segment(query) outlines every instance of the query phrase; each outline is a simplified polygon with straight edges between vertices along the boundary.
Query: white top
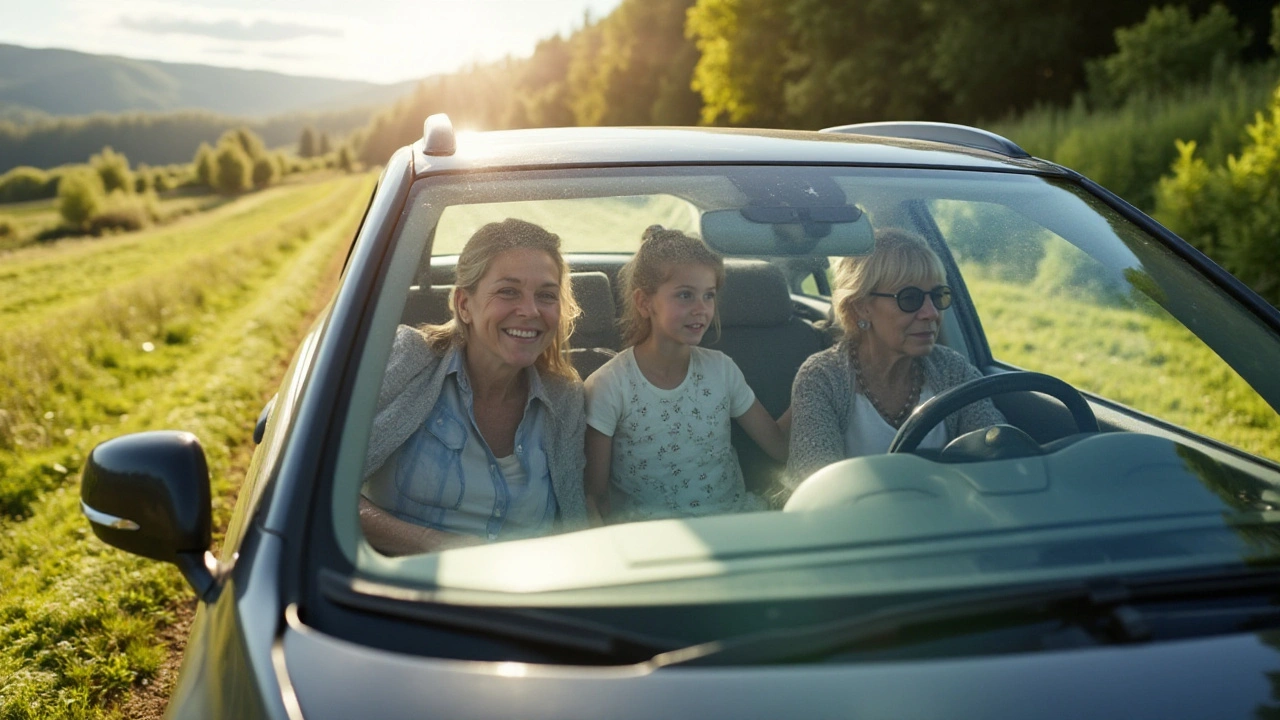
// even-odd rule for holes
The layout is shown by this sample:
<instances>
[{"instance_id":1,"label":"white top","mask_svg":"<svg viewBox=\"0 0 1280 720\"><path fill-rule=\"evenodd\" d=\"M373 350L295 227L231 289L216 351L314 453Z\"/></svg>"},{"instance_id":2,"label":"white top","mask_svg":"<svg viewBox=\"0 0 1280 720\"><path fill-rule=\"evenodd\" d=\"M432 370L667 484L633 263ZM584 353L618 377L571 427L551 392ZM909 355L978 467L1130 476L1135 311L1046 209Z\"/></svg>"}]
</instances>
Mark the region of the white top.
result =
<instances>
[{"instance_id":1,"label":"white top","mask_svg":"<svg viewBox=\"0 0 1280 720\"><path fill-rule=\"evenodd\" d=\"M755 403L755 396L735 362L719 351L693 346L688 373L677 389L659 389L646 379L636 363L633 349L628 347L589 376L585 384L587 424L613 439L611 461L611 504L613 512L625 519L695 516L764 509L764 502L746 491L739 462L730 441L730 420L743 414Z\"/></svg>"},{"instance_id":2,"label":"white top","mask_svg":"<svg viewBox=\"0 0 1280 720\"><path fill-rule=\"evenodd\" d=\"M862 392L855 392L851 406L847 432L845 438L845 457L853 457L886 453L897 432L878 412ZM942 448L947 440L945 423L939 422L925 437L917 447L921 448ZM926 384L921 390L918 406L937 394Z\"/></svg>"}]
</instances>

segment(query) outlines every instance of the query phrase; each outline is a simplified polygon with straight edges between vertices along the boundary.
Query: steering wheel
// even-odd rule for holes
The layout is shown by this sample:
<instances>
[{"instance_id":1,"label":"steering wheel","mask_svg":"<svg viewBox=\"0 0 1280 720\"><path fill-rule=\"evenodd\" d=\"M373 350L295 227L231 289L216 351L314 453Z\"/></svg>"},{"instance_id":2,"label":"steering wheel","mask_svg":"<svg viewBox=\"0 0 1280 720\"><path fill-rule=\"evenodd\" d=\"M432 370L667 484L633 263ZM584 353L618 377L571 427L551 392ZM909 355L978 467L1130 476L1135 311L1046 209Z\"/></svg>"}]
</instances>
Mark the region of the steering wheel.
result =
<instances>
[{"instance_id":1,"label":"steering wheel","mask_svg":"<svg viewBox=\"0 0 1280 720\"><path fill-rule=\"evenodd\" d=\"M974 402L994 396L1015 392L1039 392L1050 396L1062 402L1071 414L1079 433L1098 432L1097 420L1086 400L1075 388L1060 379L1040 373L1019 371L977 378L938 394L917 408L899 428L888 449L888 453L907 453L915 451L919 444L936 425L950 415ZM983 436L989 444L1003 443L1009 448L1007 452L993 451L992 455L1003 456L1028 453L1013 449L1011 445L1021 445L1023 450L1032 447L1038 449L1039 445L1024 432L1011 426L999 425L983 430L975 431L951 442L955 444L974 435ZM982 443L984 438L975 438L970 444Z\"/></svg>"}]
</instances>

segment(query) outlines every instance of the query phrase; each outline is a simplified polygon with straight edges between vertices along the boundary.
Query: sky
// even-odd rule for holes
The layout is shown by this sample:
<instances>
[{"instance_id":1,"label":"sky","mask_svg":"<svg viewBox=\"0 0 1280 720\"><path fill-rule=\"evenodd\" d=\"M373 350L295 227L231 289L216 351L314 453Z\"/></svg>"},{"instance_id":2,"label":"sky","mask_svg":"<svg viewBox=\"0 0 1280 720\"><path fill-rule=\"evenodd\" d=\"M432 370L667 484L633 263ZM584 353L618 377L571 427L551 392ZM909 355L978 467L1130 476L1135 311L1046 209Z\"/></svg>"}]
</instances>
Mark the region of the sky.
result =
<instances>
[{"instance_id":1,"label":"sky","mask_svg":"<svg viewBox=\"0 0 1280 720\"><path fill-rule=\"evenodd\" d=\"M0 0L0 42L38 48L60 48L143 59L267 70L291 74L389 83L452 71L471 63L531 54L538 40L581 27L586 13L597 19L611 12L621 0Z\"/></svg>"}]
</instances>

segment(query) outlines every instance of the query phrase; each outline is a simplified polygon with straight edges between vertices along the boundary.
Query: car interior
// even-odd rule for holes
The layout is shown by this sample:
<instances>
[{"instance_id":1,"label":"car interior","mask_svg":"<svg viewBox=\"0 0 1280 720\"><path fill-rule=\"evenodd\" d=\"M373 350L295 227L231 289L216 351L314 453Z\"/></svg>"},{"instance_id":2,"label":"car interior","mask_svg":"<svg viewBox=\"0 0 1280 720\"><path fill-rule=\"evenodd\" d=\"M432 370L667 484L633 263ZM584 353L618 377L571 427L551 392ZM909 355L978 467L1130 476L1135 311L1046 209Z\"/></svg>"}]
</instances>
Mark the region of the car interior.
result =
<instances>
[{"instance_id":1,"label":"car interior","mask_svg":"<svg viewBox=\"0 0 1280 720\"><path fill-rule=\"evenodd\" d=\"M839 341L840 330L834 319L828 298L802 292L801 282L814 273L796 273L790 258L727 258L725 265L725 282L718 299L719 329L708 332L702 345L723 352L735 361L765 409L774 417L780 417L790 405L793 380L807 358ZM628 254L568 254L574 295L582 310L570 342L570 358L582 379L587 377L622 349L618 325L622 304L617 278ZM1076 426L1064 404L1043 394L1022 392L999 396L995 402L1011 423L1042 444L1076 434ZM400 323L414 326L441 323L450 319L448 300L453 288L453 257L433 257L430 266L410 289ZM779 487L785 466L773 460L734 423L732 437L748 490L768 494ZM944 343L960 334L957 322L950 317L939 339ZM820 267L818 271L825 274L826 258L818 258Z\"/></svg>"},{"instance_id":2,"label":"car interior","mask_svg":"<svg viewBox=\"0 0 1280 720\"><path fill-rule=\"evenodd\" d=\"M725 263L725 286L718 297L719 331L709 331L702 345L723 352L735 361L764 408L776 418L790 406L792 380L805 360L833 343L838 336L826 311L818 310L813 299L794 297L781 266L764 260L733 258ZM571 339L571 361L584 379L622 349L617 323L622 303L618 294L617 275L628 256L609 254L568 256L574 295L582 310ZM434 258L428 276L411 289L400 323L412 325L440 323L449 320L448 298L452 291L452 268L447 258ZM783 470L734 424L733 439L749 490L767 491Z\"/></svg>"},{"instance_id":3,"label":"car interior","mask_svg":"<svg viewBox=\"0 0 1280 720\"><path fill-rule=\"evenodd\" d=\"M837 175L843 206L823 200L808 211L830 213L830 224L844 227L811 243L778 238L777 226L800 226L775 196L732 173L702 168L647 170L637 180L630 170L513 173L478 182L473 178L433 178L404 214L365 356L370 372L361 376L355 394L350 465L361 463L368 425L395 324L419 325L447 321L456 260L466 239L482 224L511 217L537 222L560 236L580 314L570 341L572 363L584 379L620 351L621 271L651 223L696 234L725 257L725 282L717 298L720 326L707 331L702 344L722 351L736 363L764 408L776 418L791 405L792 383L805 360L840 340L833 318L829 266L833 258L869 252L872 227L899 227L922 236L944 261L955 302L942 318L938 340L971 360L988 381L1029 375L1003 357L993 356L984 322L998 333L1001 321L979 302L983 269L957 240L957 210L992 207L1002 218L969 217L976 243L1003 234L1011 247L1033 246L1045 235L1110 273L1102 280L1132 295L1127 268L1150 273L1140 301L1170 304L1185 271L1153 244L1119 235L1127 230L1077 194L1033 176L848 169ZM803 572L805 563L827 566L819 550L895 538L939 537L1059 523L1093 523L1103 503L1119 516L1140 507L1145 515L1216 507L1193 476L1207 467L1233 482L1253 471L1238 455L1095 391L1084 395L1059 382L1097 424L1083 432L1068 404L1037 388L999 386L991 397L1010 425L1027 436L1017 453L995 458L971 452L943 458L926 451L849 458L819 470L785 500L776 493L784 472L733 423L732 438L748 488L774 501L775 512L618 524L587 531L460 551L455 563L447 553L388 558L359 543L351 517L337 518L345 545L361 569L385 578L411 577L446 592L548 593L592 585L630 598L637 583L695 576L713 584L749 566ZM566 561L559 574L495 576L485 563L522 567L550 553ZM1047 555L1033 553L1008 567L1032 568ZM1167 501L1137 500L1158 486L1170 492ZM1212 453L1192 469L1179 453Z\"/></svg>"}]
</instances>

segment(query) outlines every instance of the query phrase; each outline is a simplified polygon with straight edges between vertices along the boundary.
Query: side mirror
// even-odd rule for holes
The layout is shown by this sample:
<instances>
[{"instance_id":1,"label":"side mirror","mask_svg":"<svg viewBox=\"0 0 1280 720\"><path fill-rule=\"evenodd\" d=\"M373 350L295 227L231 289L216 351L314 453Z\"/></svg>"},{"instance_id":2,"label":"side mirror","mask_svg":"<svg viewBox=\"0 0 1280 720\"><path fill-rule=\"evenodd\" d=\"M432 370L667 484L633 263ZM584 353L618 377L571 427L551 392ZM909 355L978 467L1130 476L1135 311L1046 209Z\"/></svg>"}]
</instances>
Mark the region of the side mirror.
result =
<instances>
[{"instance_id":1,"label":"side mirror","mask_svg":"<svg viewBox=\"0 0 1280 720\"><path fill-rule=\"evenodd\" d=\"M216 585L217 563L209 549L212 543L212 518L210 484L205 455L197 437L187 432L158 431L131 434L100 443L91 452L82 476L81 507L97 537L110 545L141 556L176 564L202 598Z\"/></svg>"}]
</instances>

